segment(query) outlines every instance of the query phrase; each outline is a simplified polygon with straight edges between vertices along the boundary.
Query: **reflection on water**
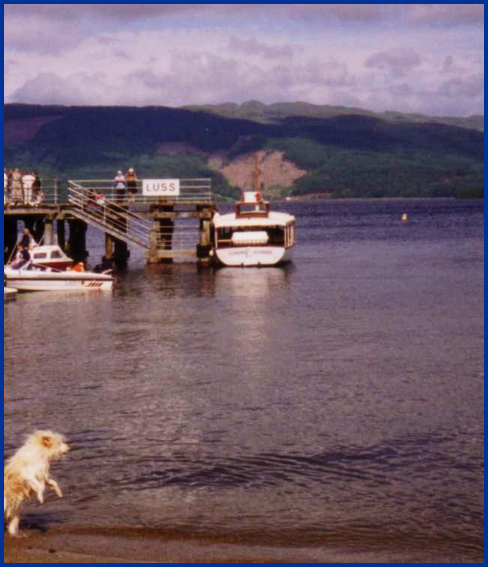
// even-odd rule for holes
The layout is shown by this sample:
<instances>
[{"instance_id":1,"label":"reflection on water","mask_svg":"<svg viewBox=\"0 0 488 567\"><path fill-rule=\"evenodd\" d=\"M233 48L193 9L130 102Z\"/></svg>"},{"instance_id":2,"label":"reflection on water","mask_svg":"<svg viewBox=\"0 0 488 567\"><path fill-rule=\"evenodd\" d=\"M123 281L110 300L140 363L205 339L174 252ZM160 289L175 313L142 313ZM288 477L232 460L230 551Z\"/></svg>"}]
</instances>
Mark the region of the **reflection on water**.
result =
<instances>
[{"instance_id":1,"label":"reflection on water","mask_svg":"<svg viewBox=\"0 0 488 567\"><path fill-rule=\"evenodd\" d=\"M222 268L216 271L215 278L215 283L218 293L223 293L227 295L232 295L236 300L243 299L250 303L255 299L262 300L278 295L284 291L287 286L293 285L293 275L295 268L293 264L289 264L278 268L273 267L263 268Z\"/></svg>"},{"instance_id":2,"label":"reflection on water","mask_svg":"<svg viewBox=\"0 0 488 567\"><path fill-rule=\"evenodd\" d=\"M409 210L410 227L402 227L398 220L405 204L296 204L300 238L293 265L282 268L199 270L193 263L146 267L135 251L129 269L118 274L114 293L25 295L5 306L5 453L10 454L28 431L47 426L67 434L74 451L55 471L68 497L62 501L51 500L42 508L31 508L30 522L39 525L86 526L156 529L163 533L198 534L266 545L303 545L323 549L323 560L333 547L351 552L371 552L374 559L385 560L397 552L404 561L483 560L483 312L483 215L482 204L419 203Z\"/></svg>"}]
</instances>

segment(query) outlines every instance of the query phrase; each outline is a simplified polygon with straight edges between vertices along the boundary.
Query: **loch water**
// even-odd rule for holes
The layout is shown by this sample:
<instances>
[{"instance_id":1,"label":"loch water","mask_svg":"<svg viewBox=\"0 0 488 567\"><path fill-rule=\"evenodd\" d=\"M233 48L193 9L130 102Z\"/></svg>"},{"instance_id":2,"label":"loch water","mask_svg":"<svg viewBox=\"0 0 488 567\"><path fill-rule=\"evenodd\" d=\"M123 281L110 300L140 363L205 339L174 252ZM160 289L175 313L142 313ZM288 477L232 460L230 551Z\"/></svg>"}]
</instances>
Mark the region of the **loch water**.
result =
<instances>
[{"instance_id":1,"label":"loch water","mask_svg":"<svg viewBox=\"0 0 488 567\"><path fill-rule=\"evenodd\" d=\"M127 269L117 273L114 293L42 293L22 295L4 307L4 366L5 378L4 453L7 458L33 428L49 428L65 433L73 449L53 470L67 497L61 501L51 496L43 507L32 505L23 520L32 528L141 528L190 538L196 535L258 547L313 549L317 561L330 557L413 562L484 561L484 201L416 200L410 201L321 201L272 203L274 208L296 213L298 241L292 264L282 268L200 269L191 263L146 267L142 254L134 249ZM89 230L90 263L97 264L103 253L103 237Z\"/></svg>"}]
</instances>

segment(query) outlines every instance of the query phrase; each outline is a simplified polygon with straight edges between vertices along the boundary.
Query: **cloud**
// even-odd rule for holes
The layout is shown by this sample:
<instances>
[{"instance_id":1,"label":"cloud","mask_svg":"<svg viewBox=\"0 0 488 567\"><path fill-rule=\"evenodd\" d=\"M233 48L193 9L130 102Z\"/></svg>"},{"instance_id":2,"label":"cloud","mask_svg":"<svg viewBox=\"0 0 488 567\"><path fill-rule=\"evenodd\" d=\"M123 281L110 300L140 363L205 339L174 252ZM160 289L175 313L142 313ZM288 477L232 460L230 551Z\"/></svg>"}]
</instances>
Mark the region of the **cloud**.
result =
<instances>
[{"instance_id":1,"label":"cloud","mask_svg":"<svg viewBox=\"0 0 488 567\"><path fill-rule=\"evenodd\" d=\"M10 17L4 24L4 51L8 50L27 51L35 51L39 53L59 53L60 51L70 49L77 45L86 37L83 33L82 29L74 22L68 23L64 23L60 26L58 21L42 18L38 19L24 18L19 15L14 17Z\"/></svg>"},{"instance_id":2,"label":"cloud","mask_svg":"<svg viewBox=\"0 0 488 567\"><path fill-rule=\"evenodd\" d=\"M410 72L415 68L421 65L421 58L413 49L397 48L386 51L376 53L368 57L365 62L365 67L373 69L383 70L397 76L404 76L405 74Z\"/></svg>"},{"instance_id":3,"label":"cloud","mask_svg":"<svg viewBox=\"0 0 488 567\"><path fill-rule=\"evenodd\" d=\"M78 20L82 18L99 18L107 21L126 22L173 16L217 18L231 16L299 20L310 22L335 20L345 22L379 22L394 19L398 20L405 19L412 23L440 24L459 25L484 22L484 4L293 4L73 4L4 4L4 18L12 15L34 17L38 16L55 20Z\"/></svg>"},{"instance_id":4,"label":"cloud","mask_svg":"<svg viewBox=\"0 0 488 567\"><path fill-rule=\"evenodd\" d=\"M199 11L205 8L205 4L85 4L4 4L4 16L19 16L26 17L39 16L45 18L51 18L57 21L62 20L77 20L81 18L102 18L107 20L124 21L133 21L137 19L147 19L153 17Z\"/></svg>"},{"instance_id":5,"label":"cloud","mask_svg":"<svg viewBox=\"0 0 488 567\"><path fill-rule=\"evenodd\" d=\"M443 68L444 72L448 72L452 69L454 64L454 60L452 56L449 55L445 57L443 64Z\"/></svg>"},{"instance_id":6,"label":"cloud","mask_svg":"<svg viewBox=\"0 0 488 567\"><path fill-rule=\"evenodd\" d=\"M479 74L460 78L453 78L441 84L435 94L443 95L452 99L465 98L467 97L473 99L482 97L484 92L484 75Z\"/></svg>"},{"instance_id":7,"label":"cloud","mask_svg":"<svg viewBox=\"0 0 488 567\"><path fill-rule=\"evenodd\" d=\"M63 79L54 73L49 72L40 74L25 83L21 88L16 91L12 97L14 101L44 104L74 105L83 104L86 99L83 93L83 89L79 89L75 81L71 78Z\"/></svg>"},{"instance_id":8,"label":"cloud","mask_svg":"<svg viewBox=\"0 0 488 567\"><path fill-rule=\"evenodd\" d=\"M236 51L244 53L248 55L257 55L269 59L287 59L293 57L294 51L292 47L288 45L269 45L253 38L242 38L234 36L230 38L229 45L229 49L232 51Z\"/></svg>"},{"instance_id":9,"label":"cloud","mask_svg":"<svg viewBox=\"0 0 488 567\"><path fill-rule=\"evenodd\" d=\"M404 110L419 112L483 113L484 48L483 28L474 23L480 16L480 9L453 5L442 8L407 5L283 5L64 5L4 5L4 100L8 102L114 105L160 105L177 106L257 99L267 103L302 100L317 104L353 105L376 110ZM459 14L461 26L438 24L455 18ZM56 10L61 10L63 17L56 18Z\"/></svg>"},{"instance_id":10,"label":"cloud","mask_svg":"<svg viewBox=\"0 0 488 567\"><path fill-rule=\"evenodd\" d=\"M411 4L408 9L408 17L409 21L415 24L421 23L432 24L464 25L469 24L484 24L484 4Z\"/></svg>"}]
</instances>

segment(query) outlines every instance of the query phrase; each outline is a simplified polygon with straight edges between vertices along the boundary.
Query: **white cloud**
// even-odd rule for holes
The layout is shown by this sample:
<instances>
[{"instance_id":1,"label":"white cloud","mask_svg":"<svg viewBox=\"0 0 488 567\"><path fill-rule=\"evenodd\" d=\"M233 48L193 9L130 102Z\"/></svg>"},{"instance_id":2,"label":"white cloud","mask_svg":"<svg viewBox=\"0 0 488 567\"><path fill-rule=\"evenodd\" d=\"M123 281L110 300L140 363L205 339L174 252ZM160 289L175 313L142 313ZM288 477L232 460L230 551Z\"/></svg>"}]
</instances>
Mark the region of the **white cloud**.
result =
<instances>
[{"instance_id":1,"label":"white cloud","mask_svg":"<svg viewBox=\"0 0 488 567\"><path fill-rule=\"evenodd\" d=\"M484 4L410 4L407 9L408 17L409 21L416 24L418 23L460 25L475 23L484 23Z\"/></svg>"},{"instance_id":2,"label":"white cloud","mask_svg":"<svg viewBox=\"0 0 488 567\"><path fill-rule=\"evenodd\" d=\"M366 59L365 66L368 68L383 70L397 76L403 76L421 65L421 57L412 49L398 48L394 48L389 50L373 54Z\"/></svg>"},{"instance_id":3,"label":"white cloud","mask_svg":"<svg viewBox=\"0 0 488 567\"><path fill-rule=\"evenodd\" d=\"M230 38L229 44L229 48L231 51L235 51L249 55L257 55L267 59L289 59L293 57L294 49L291 45L275 45L267 44L254 38L244 38L234 36Z\"/></svg>"},{"instance_id":4,"label":"white cloud","mask_svg":"<svg viewBox=\"0 0 488 567\"><path fill-rule=\"evenodd\" d=\"M108 21L131 22L160 17L164 18L181 15L188 18L193 16L211 18L235 16L252 18L259 17L272 19L281 18L297 19L309 22L337 20L342 21L375 22L403 18L413 23L442 24L460 25L466 23L484 23L484 4L478 4L60 4L4 4L4 17L16 15L22 16L51 18L56 21L63 20L78 20L82 18L100 18Z\"/></svg>"},{"instance_id":5,"label":"white cloud","mask_svg":"<svg viewBox=\"0 0 488 567\"><path fill-rule=\"evenodd\" d=\"M27 18L17 15L4 20L4 51L33 51L46 54L53 53L58 53L68 50L77 45L86 37L83 33L82 29L74 22L63 22L62 26L57 20L42 18Z\"/></svg>"},{"instance_id":6,"label":"white cloud","mask_svg":"<svg viewBox=\"0 0 488 567\"><path fill-rule=\"evenodd\" d=\"M300 99L317 104L336 104L360 106L374 110L407 110L417 112L468 114L483 112L484 41L483 28L476 23L482 14L477 7L414 5L196 5L105 5L70 5L56 21L55 14L60 5L4 5L4 100L35 103L180 106L188 104L235 102L257 99L267 103ZM464 22L458 27L449 23L456 13ZM256 19L271 26L258 29L250 22ZM20 19L28 16L23 33L19 31ZM251 18L242 23L241 16ZM183 12L186 17L175 20Z\"/></svg>"}]
</instances>

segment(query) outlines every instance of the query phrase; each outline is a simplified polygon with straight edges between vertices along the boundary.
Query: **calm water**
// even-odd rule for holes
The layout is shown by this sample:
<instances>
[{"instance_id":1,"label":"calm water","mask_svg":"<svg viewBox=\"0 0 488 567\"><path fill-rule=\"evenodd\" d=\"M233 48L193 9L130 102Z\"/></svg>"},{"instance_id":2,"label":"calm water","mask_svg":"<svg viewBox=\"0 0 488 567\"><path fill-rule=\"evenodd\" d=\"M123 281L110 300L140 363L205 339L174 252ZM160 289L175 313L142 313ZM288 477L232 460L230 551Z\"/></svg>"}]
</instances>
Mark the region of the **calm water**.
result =
<instances>
[{"instance_id":1,"label":"calm water","mask_svg":"<svg viewBox=\"0 0 488 567\"><path fill-rule=\"evenodd\" d=\"M128 270L118 275L114 294L71 295L35 294L21 297L4 307L6 412L5 417L5 452L9 456L25 434L41 426L65 433L75 449L54 471L68 497L31 509L26 521L48 527L138 527L170 532L233 538L245 544L310 547L319 559L332 550L339 554L370 553L375 560L434 561L483 561L484 386L483 202L410 202L324 202L279 204L297 215L299 240L292 265L285 268L198 270L192 263L149 268L135 249ZM91 263L98 263L103 252L101 237L91 232ZM402 224L401 213L408 212L410 221Z\"/></svg>"}]
</instances>

